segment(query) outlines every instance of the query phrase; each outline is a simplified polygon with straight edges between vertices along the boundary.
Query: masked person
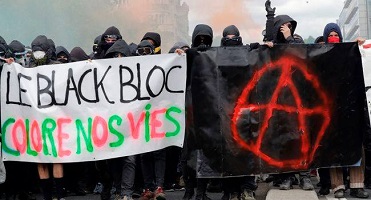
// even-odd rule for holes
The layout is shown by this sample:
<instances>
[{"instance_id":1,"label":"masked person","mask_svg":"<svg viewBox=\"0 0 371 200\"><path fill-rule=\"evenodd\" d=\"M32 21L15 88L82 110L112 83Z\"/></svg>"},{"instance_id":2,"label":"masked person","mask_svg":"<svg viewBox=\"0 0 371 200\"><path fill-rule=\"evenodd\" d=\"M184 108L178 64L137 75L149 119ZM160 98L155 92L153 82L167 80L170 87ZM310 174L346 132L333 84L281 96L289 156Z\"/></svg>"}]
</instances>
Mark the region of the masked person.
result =
<instances>
[{"instance_id":1,"label":"masked person","mask_svg":"<svg viewBox=\"0 0 371 200\"><path fill-rule=\"evenodd\" d=\"M27 56L27 52L24 45L20 42L16 40L13 40L9 45L9 47L13 55L14 61L22 66L27 68L29 63L29 59Z\"/></svg>"},{"instance_id":2,"label":"masked person","mask_svg":"<svg viewBox=\"0 0 371 200\"><path fill-rule=\"evenodd\" d=\"M300 43L304 43L304 41L299 37L294 37L296 26L297 28L297 22L287 15L279 15L274 18L274 20L273 43L278 44L287 44Z\"/></svg>"},{"instance_id":3,"label":"masked person","mask_svg":"<svg viewBox=\"0 0 371 200\"><path fill-rule=\"evenodd\" d=\"M107 28L105 32L102 35L97 47L96 52L94 55L93 59L103 59L107 51L118 39L122 39L122 37L119 30L114 26L110 26L112 27Z\"/></svg>"},{"instance_id":4,"label":"masked person","mask_svg":"<svg viewBox=\"0 0 371 200\"><path fill-rule=\"evenodd\" d=\"M166 163L166 153L165 149L161 149L156 151L140 154L140 161L143 178L144 185L144 189L141 195L140 200L152 199L161 200L165 200L166 198L163 188L164 184L165 173ZM149 40L142 40L138 45L136 52L136 55L139 56L154 55L154 47Z\"/></svg>"},{"instance_id":5,"label":"masked person","mask_svg":"<svg viewBox=\"0 0 371 200\"><path fill-rule=\"evenodd\" d=\"M154 47L154 54L161 54L161 38L160 34L159 34L155 32L147 32L143 37L141 41L146 40L150 42Z\"/></svg>"},{"instance_id":6,"label":"masked person","mask_svg":"<svg viewBox=\"0 0 371 200\"><path fill-rule=\"evenodd\" d=\"M240 37L240 33L238 29L235 25L231 25L227 27L223 30L223 36L221 40L221 46L241 46L243 45L241 35Z\"/></svg>"},{"instance_id":7,"label":"masked person","mask_svg":"<svg viewBox=\"0 0 371 200\"><path fill-rule=\"evenodd\" d=\"M43 65L58 64L61 62L51 60L52 55L52 51L48 41L47 37L43 35L39 35L33 40L31 44L32 54L30 61L30 67L35 67ZM53 182L50 176L49 169L49 165L45 163L40 163L37 165L40 180L40 184L43 194L44 200L52 200ZM65 192L63 186L63 165L60 163L52 163L53 178L56 189L56 196L58 200L63 198Z\"/></svg>"},{"instance_id":8,"label":"masked person","mask_svg":"<svg viewBox=\"0 0 371 200\"><path fill-rule=\"evenodd\" d=\"M71 61L71 57L70 54L66 48L62 46L57 46L56 49L56 60L62 63L69 63Z\"/></svg>"},{"instance_id":9,"label":"masked person","mask_svg":"<svg viewBox=\"0 0 371 200\"><path fill-rule=\"evenodd\" d=\"M39 35L32 41L31 45L32 53L29 66L32 67L36 67L42 65L56 64L61 63L51 59L52 55L52 51L49 44L47 37L43 35Z\"/></svg>"},{"instance_id":10,"label":"masked person","mask_svg":"<svg viewBox=\"0 0 371 200\"><path fill-rule=\"evenodd\" d=\"M349 167L350 189L350 195L354 197L361 198L368 198L369 194L364 190L364 167L362 162L362 166L353 167ZM345 187L343 179L343 170L340 166L339 168L331 168L330 171L331 185L332 183L335 198L344 198ZM325 26L323 34L323 38L325 43L342 43L343 39L340 27L334 23L330 23ZM357 41L360 45L364 43L365 40L361 38L357 38L356 42ZM369 114L367 113L366 117Z\"/></svg>"},{"instance_id":11,"label":"masked person","mask_svg":"<svg viewBox=\"0 0 371 200\"><path fill-rule=\"evenodd\" d=\"M155 54L155 48L148 40L144 40L140 42L137 47L136 51L136 55L139 56L150 55Z\"/></svg>"}]
</instances>

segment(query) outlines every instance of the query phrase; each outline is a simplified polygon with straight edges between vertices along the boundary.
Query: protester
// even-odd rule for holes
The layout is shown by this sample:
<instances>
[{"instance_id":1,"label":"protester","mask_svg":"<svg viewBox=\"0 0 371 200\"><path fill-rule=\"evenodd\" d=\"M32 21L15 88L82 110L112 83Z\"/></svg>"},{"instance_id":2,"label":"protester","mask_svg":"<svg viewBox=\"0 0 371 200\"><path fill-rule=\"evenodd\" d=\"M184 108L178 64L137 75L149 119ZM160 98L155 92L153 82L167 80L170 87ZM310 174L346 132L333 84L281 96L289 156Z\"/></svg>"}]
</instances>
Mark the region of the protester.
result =
<instances>
[{"instance_id":1,"label":"protester","mask_svg":"<svg viewBox=\"0 0 371 200\"><path fill-rule=\"evenodd\" d=\"M107 51L118 39L122 39L122 37L119 30L114 26L110 26L112 27L107 28L105 32L103 33L99 42L96 49L95 49L93 44L93 51L96 52L94 55L93 59L103 59ZM98 37L95 39L99 39L99 35Z\"/></svg>"},{"instance_id":2,"label":"protester","mask_svg":"<svg viewBox=\"0 0 371 200\"><path fill-rule=\"evenodd\" d=\"M27 52L24 45L22 43L17 40L13 40L9 45L10 51L11 51L15 62L27 68L29 63L29 60L27 56L26 57Z\"/></svg>"},{"instance_id":3,"label":"protester","mask_svg":"<svg viewBox=\"0 0 371 200\"><path fill-rule=\"evenodd\" d=\"M56 49L56 57L57 61L58 61L62 63L67 63L71 62L71 58L70 54L66 48L62 46L57 46Z\"/></svg>"},{"instance_id":4,"label":"protester","mask_svg":"<svg viewBox=\"0 0 371 200\"><path fill-rule=\"evenodd\" d=\"M158 33L154 32L147 32L143 37L141 41L146 40L150 42L154 47L154 54L161 54L161 37Z\"/></svg>"},{"instance_id":5,"label":"protester","mask_svg":"<svg viewBox=\"0 0 371 200\"><path fill-rule=\"evenodd\" d=\"M84 50L80 47L75 47L71 50L70 54L71 58L71 62L75 62L87 60L91 59L91 57L86 54Z\"/></svg>"},{"instance_id":6,"label":"protester","mask_svg":"<svg viewBox=\"0 0 371 200\"><path fill-rule=\"evenodd\" d=\"M361 198L368 198L369 194L364 190L364 172L363 165L355 167L349 167L350 179L350 195L354 197ZM345 187L343 179L343 168L330 168L330 174L331 182L335 198L343 198L345 191ZM334 23L330 23L325 26L323 34L323 38L325 43L342 43L343 39L340 27ZM359 45L363 44L365 40L361 38L356 38Z\"/></svg>"}]
</instances>

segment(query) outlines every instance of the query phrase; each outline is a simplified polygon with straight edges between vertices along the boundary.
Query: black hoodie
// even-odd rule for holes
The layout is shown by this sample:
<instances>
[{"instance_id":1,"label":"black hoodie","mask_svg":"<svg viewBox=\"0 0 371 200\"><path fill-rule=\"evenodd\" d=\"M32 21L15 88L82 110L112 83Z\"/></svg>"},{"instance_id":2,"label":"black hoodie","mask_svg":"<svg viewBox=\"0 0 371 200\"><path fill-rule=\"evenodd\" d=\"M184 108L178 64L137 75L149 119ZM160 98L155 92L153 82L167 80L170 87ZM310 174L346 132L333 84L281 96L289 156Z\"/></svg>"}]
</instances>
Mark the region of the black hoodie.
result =
<instances>
[{"instance_id":1,"label":"black hoodie","mask_svg":"<svg viewBox=\"0 0 371 200\"><path fill-rule=\"evenodd\" d=\"M112 46L107 45L107 43L105 41L105 36L109 35L113 35L117 36L117 39L122 39L122 37L119 30L114 26L110 26L112 27L107 28L105 32L102 35L99 43L97 48L97 52L94 56L94 59L101 59L105 57L106 51Z\"/></svg>"},{"instance_id":2,"label":"black hoodie","mask_svg":"<svg viewBox=\"0 0 371 200\"><path fill-rule=\"evenodd\" d=\"M114 54L116 53L120 53L125 57L131 56L131 52L129 46L124 40L120 39L119 39L108 49L105 55L105 58L113 58Z\"/></svg>"},{"instance_id":3,"label":"black hoodie","mask_svg":"<svg viewBox=\"0 0 371 200\"><path fill-rule=\"evenodd\" d=\"M58 59L58 55L61 53L64 53L67 58L67 62L70 62L71 61L71 57L70 54L66 48L62 46L57 46L56 49L56 55Z\"/></svg>"},{"instance_id":4,"label":"black hoodie","mask_svg":"<svg viewBox=\"0 0 371 200\"><path fill-rule=\"evenodd\" d=\"M46 36L44 35L39 35L33 40L31 44L31 48L33 52L38 51L44 51L46 54L46 65L55 63L56 61L55 62L51 60L52 54L52 50L50 47L49 42ZM35 67L39 65L39 64L36 63L33 57L31 57L29 67ZM59 63L58 61L57 63Z\"/></svg>"},{"instance_id":5,"label":"black hoodie","mask_svg":"<svg viewBox=\"0 0 371 200\"><path fill-rule=\"evenodd\" d=\"M328 43L328 37L330 33L334 31L335 32L337 33L340 39L340 42L343 42L343 39L341 31L339 26L335 23L330 23L326 25L324 29L323 36L323 41L326 43Z\"/></svg>"},{"instance_id":6,"label":"black hoodie","mask_svg":"<svg viewBox=\"0 0 371 200\"><path fill-rule=\"evenodd\" d=\"M26 51L25 48L25 47L22 43L17 40L13 40L9 45L9 47L12 53L22 53Z\"/></svg>"},{"instance_id":7,"label":"black hoodie","mask_svg":"<svg viewBox=\"0 0 371 200\"><path fill-rule=\"evenodd\" d=\"M78 47L74 47L71 51L70 53L71 57L71 62L83 61L86 60L90 59L90 58L85 52L82 48Z\"/></svg>"},{"instance_id":8,"label":"black hoodie","mask_svg":"<svg viewBox=\"0 0 371 200\"><path fill-rule=\"evenodd\" d=\"M190 47L197 47L200 45L199 36L203 35L204 36L206 37L205 45L210 46L212 45L213 37L213 31L211 27L205 24L198 24L195 28L192 35L192 46Z\"/></svg>"},{"instance_id":9,"label":"black hoodie","mask_svg":"<svg viewBox=\"0 0 371 200\"><path fill-rule=\"evenodd\" d=\"M304 41L299 39L295 39L293 36L295 32L295 30L297 26L297 22L287 15L279 15L274 18L274 35L273 42L277 44L281 44L288 43L290 44L295 43L304 43ZM291 36L287 38L287 40L285 39L283 35L280 31L281 26L288 22L290 22L292 26L291 31Z\"/></svg>"}]
</instances>

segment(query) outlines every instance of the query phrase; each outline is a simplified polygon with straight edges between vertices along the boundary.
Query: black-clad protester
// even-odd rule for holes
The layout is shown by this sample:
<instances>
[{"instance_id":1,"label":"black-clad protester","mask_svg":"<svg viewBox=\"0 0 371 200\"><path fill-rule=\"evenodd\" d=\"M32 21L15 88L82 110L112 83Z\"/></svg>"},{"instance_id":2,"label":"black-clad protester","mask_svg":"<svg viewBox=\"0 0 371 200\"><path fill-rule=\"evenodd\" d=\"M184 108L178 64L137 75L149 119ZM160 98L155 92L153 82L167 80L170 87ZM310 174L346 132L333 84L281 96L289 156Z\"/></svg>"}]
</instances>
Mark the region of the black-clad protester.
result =
<instances>
[{"instance_id":1,"label":"black-clad protester","mask_svg":"<svg viewBox=\"0 0 371 200\"><path fill-rule=\"evenodd\" d=\"M44 200L52 200L53 185L53 181L54 180L56 191L56 197L58 200L63 198L65 192L63 186L63 165L60 163L52 163L52 172L53 180L52 181L51 177L49 170L50 165L45 163L39 163L37 167L38 167L38 171L40 180L40 184L43 194ZM32 54L30 61L30 67L36 67L42 65L59 64L60 62L51 59L53 53L48 41L47 37L43 35L39 35L33 40L31 44Z\"/></svg>"},{"instance_id":2,"label":"black-clad protester","mask_svg":"<svg viewBox=\"0 0 371 200\"><path fill-rule=\"evenodd\" d=\"M27 56L26 57L27 52L24 45L20 42L18 40L14 40L9 44L9 48L12 53L13 57L15 62L27 68L29 63L29 60Z\"/></svg>"},{"instance_id":3,"label":"black-clad protester","mask_svg":"<svg viewBox=\"0 0 371 200\"><path fill-rule=\"evenodd\" d=\"M71 58L70 54L66 48L62 46L57 46L56 49L56 60L62 63L67 63L71 62Z\"/></svg>"},{"instance_id":4,"label":"black-clad protester","mask_svg":"<svg viewBox=\"0 0 371 200\"><path fill-rule=\"evenodd\" d=\"M185 183L185 193L182 200L189 200L193 198L195 191L194 193L195 182L197 182L196 195L196 200L211 200L206 194L207 186L209 179L205 178L196 178L196 173L195 168L196 164L196 160L200 160L202 162L206 161L207 158L203 155L201 150L199 150L201 145L197 143L197 134L194 128L193 117L192 95L191 78L192 74L192 70L188 64L187 69L187 79L186 84L187 88L186 93L186 121L185 140L182 151L181 160L183 179ZM184 53L188 55L195 55L199 53L199 51L205 51L211 47L213 40L213 31L211 27L205 24L198 24L194 29L192 36L192 41L191 48L184 51L183 49L176 49L175 52L179 54ZM192 58L195 56L187 56L187 63L191 63L193 62ZM189 141L195 141L195 143L189 143Z\"/></svg>"},{"instance_id":5,"label":"black-clad protester","mask_svg":"<svg viewBox=\"0 0 371 200\"><path fill-rule=\"evenodd\" d=\"M103 59L107 51L118 39L122 39L122 37L119 30L114 26L110 26L112 27L107 28L105 32L103 33L96 49L96 53L94 55L93 59ZM94 49L94 46L93 47Z\"/></svg>"},{"instance_id":6,"label":"black-clad protester","mask_svg":"<svg viewBox=\"0 0 371 200\"><path fill-rule=\"evenodd\" d=\"M140 198L142 200L149 199L166 200L165 194L163 189L164 185L165 174L166 166L166 153L165 149L161 149L154 151L140 154L141 164L141 168L143 176L144 186L144 190ZM142 56L151 55L155 54L155 48L150 41L143 39L138 45L136 52L137 56Z\"/></svg>"},{"instance_id":7,"label":"black-clad protester","mask_svg":"<svg viewBox=\"0 0 371 200\"><path fill-rule=\"evenodd\" d=\"M113 187L111 184L103 186L114 188L113 198L112 196L111 199L129 200L133 200L134 185L136 165L136 158L135 154L130 156L121 157L110 159L108 160L109 166L108 164L110 175L111 183L113 183ZM132 56L128 45L123 39L118 39L107 51L104 58L116 58L127 57Z\"/></svg>"},{"instance_id":8,"label":"black-clad protester","mask_svg":"<svg viewBox=\"0 0 371 200\"><path fill-rule=\"evenodd\" d=\"M147 32L143 37L141 41L146 40L150 42L154 47L154 54L161 54L161 38L160 34L159 34L155 32Z\"/></svg>"},{"instance_id":9,"label":"black-clad protester","mask_svg":"<svg viewBox=\"0 0 371 200\"><path fill-rule=\"evenodd\" d=\"M244 177L223 178L223 186L224 194L222 199L229 200L255 200L255 196L254 191L258 188L257 184L255 180L255 176L242 176ZM221 46L226 47L234 47L243 46L242 38L238 29L235 25L231 25L226 27L223 31L223 36L221 40Z\"/></svg>"},{"instance_id":10,"label":"black-clad protester","mask_svg":"<svg viewBox=\"0 0 371 200\"><path fill-rule=\"evenodd\" d=\"M87 60L91 59L91 57L86 54L84 50L80 47L75 47L71 50L70 54L71 58L71 62L75 62Z\"/></svg>"}]
</instances>

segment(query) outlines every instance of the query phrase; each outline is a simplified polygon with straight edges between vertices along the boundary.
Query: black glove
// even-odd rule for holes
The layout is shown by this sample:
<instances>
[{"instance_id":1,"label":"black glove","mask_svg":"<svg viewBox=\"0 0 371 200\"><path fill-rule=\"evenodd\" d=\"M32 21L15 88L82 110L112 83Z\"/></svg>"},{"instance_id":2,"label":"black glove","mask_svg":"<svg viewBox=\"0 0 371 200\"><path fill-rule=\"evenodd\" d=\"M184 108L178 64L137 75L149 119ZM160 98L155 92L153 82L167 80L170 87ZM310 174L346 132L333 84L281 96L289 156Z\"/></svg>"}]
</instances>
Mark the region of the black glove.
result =
<instances>
[{"instance_id":1,"label":"black glove","mask_svg":"<svg viewBox=\"0 0 371 200\"><path fill-rule=\"evenodd\" d=\"M197 51L206 51L209 47L210 46L203 44L201 44L197 47Z\"/></svg>"},{"instance_id":2,"label":"black glove","mask_svg":"<svg viewBox=\"0 0 371 200\"><path fill-rule=\"evenodd\" d=\"M271 6L271 2L272 1L268 0L265 2L265 6L267 13L267 15L274 15L275 13L276 8L274 7L273 9Z\"/></svg>"},{"instance_id":3,"label":"black glove","mask_svg":"<svg viewBox=\"0 0 371 200\"><path fill-rule=\"evenodd\" d=\"M260 47L260 44L256 42L257 43L251 43L250 46L250 50L257 49Z\"/></svg>"}]
</instances>

